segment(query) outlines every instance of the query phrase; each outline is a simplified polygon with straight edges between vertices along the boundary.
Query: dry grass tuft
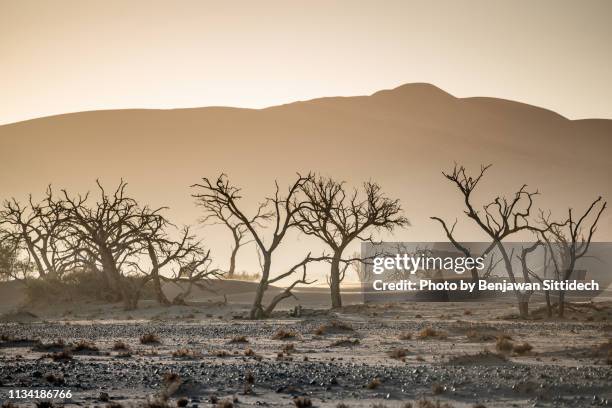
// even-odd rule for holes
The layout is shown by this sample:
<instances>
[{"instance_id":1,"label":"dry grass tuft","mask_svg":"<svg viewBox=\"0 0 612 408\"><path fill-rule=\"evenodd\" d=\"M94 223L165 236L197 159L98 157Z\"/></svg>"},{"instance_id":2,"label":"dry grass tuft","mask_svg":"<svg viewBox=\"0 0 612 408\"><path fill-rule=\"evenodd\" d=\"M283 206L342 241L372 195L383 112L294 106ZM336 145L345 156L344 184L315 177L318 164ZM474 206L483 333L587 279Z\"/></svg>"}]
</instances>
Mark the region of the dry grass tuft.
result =
<instances>
[{"instance_id":1,"label":"dry grass tuft","mask_svg":"<svg viewBox=\"0 0 612 408\"><path fill-rule=\"evenodd\" d=\"M344 403L338 403L336 406L336 408L350 408L349 405L348 405Z\"/></svg>"},{"instance_id":2,"label":"dry grass tuft","mask_svg":"<svg viewBox=\"0 0 612 408\"><path fill-rule=\"evenodd\" d=\"M246 336L234 336L229 342L230 344L245 343L249 343L248 338L247 340Z\"/></svg>"},{"instance_id":3,"label":"dry grass tuft","mask_svg":"<svg viewBox=\"0 0 612 408\"><path fill-rule=\"evenodd\" d=\"M273 336L272 338L278 340L282 340L293 339L297 338L298 334L294 331L288 330L281 328L277 330L277 331Z\"/></svg>"},{"instance_id":4,"label":"dry grass tuft","mask_svg":"<svg viewBox=\"0 0 612 408\"><path fill-rule=\"evenodd\" d=\"M157 344L161 343L160 339L159 338L156 334L152 333L147 333L140 337L140 343L143 344Z\"/></svg>"},{"instance_id":5,"label":"dry grass tuft","mask_svg":"<svg viewBox=\"0 0 612 408\"><path fill-rule=\"evenodd\" d=\"M59 349L64 349L66 345L65 341L62 339L58 339L53 342L49 343L39 343L35 345L34 349L38 351L43 351Z\"/></svg>"},{"instance_id":6,"label":"dry grass tuft","mask_svg":"<svg viewBox=\"0 0 612 408\"><path fill-rule=\"evenodd\" d=\"M187 406L189 402L189 398L188 400L186 397L182 397L178 399L176 403L177 407L179 407L183 408Z\"/></svg>"},{"instance_id":7,"label":"dry grass tuft","mask_svg":"<svg viewBox=\"0 0 612 408\"><path fill-rule=\"evenodd\" d=\"M486 341L490 341L495 340L495 336L491 333L481 332L477 330L469 330L466 332L466 336L469 341L477 342Z\"/></svg>"},{"instance_id":8,"label":"dry grass tuft","mask_svg":"<svg viewBox=\"0 0 612 408\"><path fill-rule=\"evenodd\" d=\"M453 406L448 403L442 402L437 400L435 401L429 400L424 398L419 400L416 403L416 408L453 408Z\"/></svg>"},{"instance_id":9,"label":"dry grass tuft","mask_svg":"<svg viewBox=\"0 0 612 408\"><path fill-rule=\"evenodd\" d=\"M513 351L518 354L524 354L532 350L533 348L529 343L525 342L521 343L523 344L517 344L512 347Z\"/></svg>"},{"instance_id":10,"label":"dry grass tuft","mask_svg":"<svg viewBox=\"0 0 612 408\"><path fill-rule=\"evenodd\" d=\"M446 339L447 337L447 333L435 329L429 326L428 326L424 328L419 332L417 337L420 339L433 339L431 338Z\"/></svg>"},{"instance_id":11,"label":"dry grass tuft","mask_svg":"<svg viewBox=\"0 0 612 408\"><path fill-rule=\"evenodd\" d=\"M114 346L113 344L112 350L117 351L125 350L129 350L129 346L125 343L122 341L115 341Z\"/></svg>"},{"instance_id":12,"label":"dry grass tuft","mask_svg":"<svg viewBox=\"0 0 612 408\"><path fill-rule=\"evenodd\" d=\"M312 407L312 402L308 397L300 396L299 397L295 397L293 400L294 405L298 408L303 408Z\"/></svg>"},{"instance_id":13,"label":"dry grass tuft","mask_svg":"<svg viewBox=\"0 0 612 408\"><path fill-rule=\"evenodd\" d=\"M202 357L201 353L195 350L184 348L180 349L178 349L173 352L172 351L172 356L176 358L189 359L197 359Z\"/></svg>"},{"instance_id":14,"label":"dry grass tuft","mask_svg":"<svg viewBox=\"0 0 612 408\"><path fill-rule=\"evenodd\" d=\"M394 348L388 352L389 357L395 359L401 360L403 361L408 354L409 353L407 349L399 348Z\"/></svg>"},{"instance_id":15,"label":"dry grass tuft","mask_svg":"<svg viewBox=\"0 0 612 408\"><path fill-rule=\"evenodd\" d=\"M360 344L360 343L359 339L351 339L345 338L347 339L341 339L334 341L330 344L330 347L350 347L355 346Z\"/></svg>"},{"instance_id":16,"label":"dry grass tuft","mask_svg":"<svg viewBox=\"0 0 612 408\"><path fill-rule=\"evenodd\" d=\"M44 377L46 381L54 385L63 385L65 382L63 375L59 374L50 373L46 373Z\"/></svg>"},{"instance_id":17,"label":"dry grass tuft","mask_svg":"<svg viewBox=\"0 0 612 408\"><path fill-rule=\"evenodd\" d=\"M317 335L323 335L330 332L350 332L354 331L353 327L348 323L337 320L333 320L329 322L321 325L313 332Z\"/></svg>"},{"instance_id":18,"label":"dry grass tuft","mask_svg":"<svg viewBox=\"0 0 612 408\"><path fill-rule=\"evenodd\" d=\"M73 352L96 352L99 350L95 343L89 341L83 340L82 340L77 343L71 347Z\"/></svg>"},{"instance_id":19,"label":"dry grass tuft","mask_svg":"<svg viewBox=\"0 0 612 408\"><path fill-rule=\"evenodd\" d=\"M408 332L404 332L406 333L401 333L398 337L399 340L412 340L412 334Z\"/></svg>"},{"instance_id":20,"label":"dry grass tuft","mask_svg":"<svg viewBox=\"0 0 612 408\"><path fill-rule=\"evenodd\" d=\"M68 351L63 351L59 352L48 355L48 357L52 358L53 361L62 362L68 361L73 359L73 358L72 354Z\"/></svg>"},{"instance_id":21,"label":"dry grass tuft","mask_svg":"<svg viewBox=\"0 0 612 408\"><path fill-rule=\"evenodd\" d=\"M514 344L505 336L498 336L496 342L496 349L500 352L509 352L513 350Z\"/></svg>"},{"instance_id":22,"label":"dry grass tuft","mask_svg":"<svg viewBox=\"0 0 612 408\"><path fill-rule=\"evenodd\" d=\"M285 344L282 348L282 352L286 354L291 354L297 351L294 344L292 343L287 343L289 344Z\"/></svg>"},{"instance_id":23,"label":"dry grass tuft","mask_svg":"<svg viewBox=\"0 0 612 408\"><path fill-rule=\"evenodd\" d=\"M487 407L483 404L479 403L475 404L471 407L474 408L485 408Z\"/></svg>"},{"instance_id":24,"label":"dry grass tuft","mask_svg":"<svg viewBox=\"0 0 612 408\"><path fill-rule=\"evenodd\" d=\"M245 348L244 354L245 356L249 356L252 357L256 356L256 355L255 351L251 348L247 348L246 350Z\"/></svg>"},{"instance_id":25,"label":"dry grass tuft","mask_svg":"<svg viewBox=\"0 0 612 408\"><path fill-rule=\"evenodd\" d=\"M374 389L378 388L382 383L380 379L376 378L372 379L367 385L367 388L371 390Z\"/></svg>"},{"instance_id":26,"label":"dry grass tuft","mask_svg":"<svg viewBox=\"0 0 612 408\"><path fill-rule=\"evenodd\" d=\"M232 354L225 350L217 350L212 353L215 357L219 357L222 358L232 356L230 355Z\"/></svg>"},{"instance_id":27,"label":"dry grass tuft","mask_svg":"<svg viewBox=\"0 0 612 408\"><path fill-rule=\"evenodd\" d=\"M233 408L234 406L234 404L232 400L228 399L224 399L216 403L215 406L217 408Z\"/></svg>"},{"instance_id":28,"label":"dry grass tuft","mask_svg":"<svg viewBox=\"0 0 612 408\"><path fill-rule=\"evenodd\" d=\"M446 387L438 383L434 383L433 385L432 383L432 392L434 395L438 395L443 393L446 389Z\"/></svg>"}]
</instances>

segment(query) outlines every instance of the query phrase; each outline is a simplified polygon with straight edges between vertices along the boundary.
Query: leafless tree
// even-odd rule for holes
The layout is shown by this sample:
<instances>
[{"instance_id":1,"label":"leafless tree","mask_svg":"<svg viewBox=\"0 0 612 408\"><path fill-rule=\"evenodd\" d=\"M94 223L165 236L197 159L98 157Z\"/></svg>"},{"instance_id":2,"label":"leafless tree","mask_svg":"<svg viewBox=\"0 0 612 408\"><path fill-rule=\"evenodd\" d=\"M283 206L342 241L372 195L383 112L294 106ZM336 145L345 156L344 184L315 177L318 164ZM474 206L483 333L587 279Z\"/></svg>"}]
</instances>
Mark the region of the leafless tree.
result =
<instances>
[{"instance_id":1,"label":"leafless tree","mask_svg":"<svg viewBox=\"0 0 612 408\"><path fill-rule=\"evenodd\" d=\"M190 294L192 287L202 285L211 278L220 276L220 270L210 268L211 259L209 250L205 250L201 243L191 234L188 226L183 229L179 238L175 239L169 236L167 229L168 223L164 220L163 224L159 227L147 232L142 236L150 262L150 268L138 267L143 276L142 280L146 283L151 280L158 302L163 305L178 304L184 304L186 297ZM184 284L180 288L187 288L171 301L165 295L162 286L162 281ZM170 271L166 275L162 274L166 268Z\"/></svg>"},{"instance_id":2,"label":"leafless tree","mask_svg":"<svg viewBox=\"0 0 612 408\"><path fill-rule=\"evenodd\" d=\"M292 295L291 291L297 284L310 284L306 277L307 267L309 263L321 260L324 257L313 257L309 254L296 264L277 276L271 277L273 262L273 256L289 230L297 226L297 221L295 216L303 206L302 202L296 199L303 186L314 177L310 174L304 176L298 175L297 179L292 183L285 194L281 194L278 183L276 183L275 193L260 204L254 214L248 217L240 206L241 193L239 188L232 185L226 175L221 174L215 181L204 177L201 183L193 185L198 191L192 195L199 203L206 202L213 202L226 210L247 228L255 243L259 252L261 261L261 276L250 313L250 319L256 319L268 317L280 301ZM264 295L269 286L281 280L296 274L300 269L302 272L301 277L297 279L278 295L273 298L266 307L263 303ZM271 232L267 234L260 228L260 224L265 221L271 226Z\"/></svg>"},{"instance_id":3,"label":"leafless tree","mask_svg":"<svg viewBox=\"0 0 612 408\"><path fill-rule=\"evenodd\" d=\"M63 189L63 207L69 226L70 249L78 258L80 263L89 269L101 272L108 288L117 301L123 301L126 309L132 309L136 307L142 284L142 280L130 281L129 276L139 276L139 255L146 249L143 236L153 235L166 223L161 213L164 208L152 209L146 206L140 206L137 201L126 194L126 183L121 181L116 189L110 193L106 192L102 185L98 182L99 198L92 206L89 202L89 194L73 196Z\"/></svg>"},{"instance_id":4,"label":"leafless tree","mask_svg":"<svg viewBox=\"0 0 612 408\"><path fill-rule=\"evenodd\" d=\"M302 206L296 206L297 225L305 234L314 236L318 238L330 247L331 251L330 283L332 308L342 307L340 284L347 266L342 268L344 250L355 240L373 241L373 232L380 230L392 231L396 227L403 227L409 224L407 219L403 216L399 200L386 197L378 184L370 182L363 183L362 190L355 189L347 192L344 182L339 182L329 178L319 177L310 179L300 187L306 198Z\"/></svg>"},{"instance_id":5,"label":"leafless tree","mask_svg":"<svg viewBox=\"0 0 612 408\"><path fill-rule=\"evenodd\" d=\"M197 199L196 204L204 209L205 214L202 218L202 223L211 223L224 225L230 230L233 240L233 244L231 251L228 270L225 276L230 279L234 277L236 269L236 262L239 249L246 244L252 241L248 239L248 229L244 223L238 219L235 215L219 202L202 199Z\"/></svg>"},{"instance_id":6,"label":"leafless tree","mask_svg":"<svg viewBox=\"0 0 612 408\"><path fill-rule=\"evenodd\" d=\"M513 284L517 282L512 263L512 256L503 245L503 241L509 237L522 231L528 231L535 233L539 230L530 224L530 218L534 196L539 193L527 191L527 185L523 185L510 199L500 196L495 197L491 202L482 206L482 210L478 210L472 200L472 194L490 166L482 166L478 175L474 177L467 174L465 167L455 165L452 172L443 172L444 176L455 185L462 195L465 207L464 213L470 219L490 238L491 242L481 256L488 254L493 248L497 248L503 260L508 277ZM441 224L448 238L458 250L462 251L467 256L472 256L467 248L459 243L454 236L454 227L456 223L450 228L446 222L438 217L430 217ZM524 318L528 317L528 302L531 294L515 291L518 302L520 316ZM474 280L479 279L475 268L472 272ZM526 271L523 277L529 282L529 276Z\"/></svg>"},{"instance_id":7,"label":"leafless tree","mask_svg":"<svg viewBox=\"0 0 612 408\"><path fill-rule=\"evenodd\" d=\"M0 212L0 222L4 228L4 232L0 238L9 241L20 244L27 253L29 260L34 264L39 277L43 279L50 279L55 280L60 279L63 274L74 267L74 258L67 248L67 220L65 214L62 210L62 201L56 199L51 188L48 187L43 200L39 202L34 202L31 196L25 205L14 199L4 201L2 210Z\"/></svg>"},{"instance_id":8,"label":"leafless tree","mask_svg":"<svg viewBox=\"0 0 612 408\"><path fill-rule=\"evenodd\" d=\"M559 222L551 221L550 213L545 215L541 213L540 220L544 226L540 233L542 240L546 243L554 269L556 279L560 281L566 281L570 279L577 262L587 254L601 216L607 206L607 202L603 201L601 197L597 197L584 212L576 217L572 208L569 209L567 219ZM558 317L564 317L565 305L565 291L561 289L558 293Z\"/></svg>"}]
</instances>

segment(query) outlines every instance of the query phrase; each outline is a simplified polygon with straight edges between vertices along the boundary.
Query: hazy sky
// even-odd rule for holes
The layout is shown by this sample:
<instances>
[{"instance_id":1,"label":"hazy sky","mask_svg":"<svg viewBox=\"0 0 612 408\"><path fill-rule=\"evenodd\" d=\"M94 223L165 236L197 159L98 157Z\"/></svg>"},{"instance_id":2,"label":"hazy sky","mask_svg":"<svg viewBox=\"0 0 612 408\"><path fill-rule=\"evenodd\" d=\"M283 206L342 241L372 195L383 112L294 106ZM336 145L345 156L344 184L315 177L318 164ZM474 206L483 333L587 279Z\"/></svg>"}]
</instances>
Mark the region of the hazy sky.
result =
<instances>
[{"instance_id":1,"label":"hazy sky","mask_svg":"<svg viewBox=\"0 0 612 408\"><path fill-rule=\"evenodd\" d=\"M571 118L612 117L612 0L538 1L286 1L44 1L0 0L0 124L54 114L85 110L142 107L161 108L218 105L260 107L323 96L364 94L410 82L430 82L457 96L497 96L547 107Z\"/></svg>"}]
</instances>

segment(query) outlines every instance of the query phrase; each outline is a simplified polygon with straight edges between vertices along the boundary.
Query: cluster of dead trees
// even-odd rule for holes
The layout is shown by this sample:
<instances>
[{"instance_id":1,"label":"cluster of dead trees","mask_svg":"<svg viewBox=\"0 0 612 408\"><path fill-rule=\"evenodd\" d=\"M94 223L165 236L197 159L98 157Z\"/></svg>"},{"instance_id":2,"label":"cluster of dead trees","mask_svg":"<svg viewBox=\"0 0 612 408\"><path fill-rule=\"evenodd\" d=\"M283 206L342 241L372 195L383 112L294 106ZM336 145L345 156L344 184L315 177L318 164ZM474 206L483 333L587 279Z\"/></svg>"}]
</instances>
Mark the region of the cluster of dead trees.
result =
<instances>
[{"instance_id":1,"label":"cluster of dead trees","mask_svg":"<svg viewBox=\"0 0 612 408\"><path fill-rule=\"evenodd\" d=\"M0 271L5 278L25 280L33 276L48 282L60 282L78 271L86 271L102 279L103 285L100 289L111 301L122 301L127 309L136 308L145 285L153 286L159 304L181 303L193 286L203 286L212 278L235 276L237 252L247 243L254 242L260 259L261 273L250 314L251 319L267 317L282 300L292 296L292 290L299 284L311 284L306 271L313 262L326 262L330 264L331 302L333 307L341 307L340 284L350 263L363 261L356 256L345 258L345 249L356 240L371 240L373 232L383 229L388 231L408 225L398 201L386 197L376 183L368 182L358 189L348 189L344 183L311 174L298 176L284 192L276 182L274 194L261 201L255 212L249 215L243 207L239 188L231 184L224 174L213 180L206 178L192 187L194 198L203 211L202 222L222 223L230 230L233 242L228 271L212 268L210 252L186 228L179 230L163 215L166 209L144 206L126 193L126 184L122 181L117 189L109 193L97 182L99 195L93 200L89 194L73 196L63 189L57 194L49 187L42 201L23 204L14 199L5 201L0 212ZM291 266L282 270L276 270L275 256L291 230L316 237L329 249L315 256L307 252ZM161 286L164 281L182 283L185 290L172 301L166 298ZM290 282L265 305L264 296L269 287L284 279Z\"/></svg>"},{"instance_id":2,"label":"cluster of dead trees","mask_svg":"<svg viewBox=\"0 0 612 408\"><path fill-rule=\"evenodd\" d=\"M190 232L189 228L177 229L164 215L166 209L145 207L126 193L126 184L122 181L114 191L107 192L99 182L97 197L73 195L63 190L56 194L50 187L41 202L30 200L23 204L14 199L5 201L0 212L0 277L24 280L33 275L48 282L60 281L76 271L86 271L99 277L103 283L100 291L109 294L109 300L122 301L127 309L135 309L145 286L152 287L160 304L181 303L194 286L205 287L211 278L234 277L238 251L247 243L254 243L260 260L261 273L250 312L251 319L267 318L281 301L291 296L295 286L310 284L307 272L311 263L322 262L329 264L328 282L331 289L331 307L342 307L340 287L349 265L354 265L360 274L367 274L367 259L345 254L352 242L372 241L375 233L402 228L409 224L398 200L387 197L377 183L367 182L358 188L350 188L343 182L311 173L299 175L284 189L276 182L273 194L263 199L253 211L248 211L242 200L241 190L223 174L214 179L204 178L192 187L192 196L203 212L202 222L226 225L233 241L228 270L212 269L210 252ZM477 175L470 175L463 166L456 165L451 172L443 173L462 195L465 215L488 237L490 243L482 254L474 254L455 237L454 227L439 217L431 218L440 223L448 238L466 257L485 256L496 249L510 281L542 279L541 275L531 270L527 259L540 247L546 252L546 266L558 281L569 280L578 260L586 255L606 203L599 197L577 216L571 208L563 219L553 220L551 214L532 214L537 191L530 191L525 184L509 198L497 196L484 205L474 203L473 193L490 166L482 167ZM278 252L292 231L315 237L327 248L317 256L307 251L289 267L278 268ZM522 234L528 234L535 243L517 254L508 251L504 244L515 238L526 241ZM168 300L162 289L163 281L178 283L184 291L172 300ZM529 300L532 294L516 291L520 316L527 317ZM266 291L282 279L284 288L264 304ZM558 314L564 314L564 293L558 293ZM473 280L484 279L475 269L471 271ZM550 294L545 293L550 315L552 309ZM517 268L513 259L519 259L521 267Z\"/></svg>"},{"instance_id":3,"label":"cluster of dead trees","mask_svg":"<svg viewBox=\"0 0 612 408\"><path fill-rule=\"evenodd\" d=\"M96 199L87 195L72 195L64 189L57 194L49 187L42 200L36 203L31 197L25 205L14 199L5 201L0 212L0 246L4 254L0 271L6 279L27 280L35 276L51 285L62 282L77 272L89 274L103 282L98 291L111 301L123 302L126 309L136 308L144 287L149 283L154 288L158 301L163 304L170 304L161 288L161 280L169 280L179 283L187 292L194 285L200 285L208 279L218 275L219 271L210 267L210 254L186 227L180 231L164 217L165 208L151 208L141 205L126 193L126 184L122 181L115 190L108 192L97 182L98 192ZM185 295L181 294L173 300L179 303Z\"/></svg>"},{"instance_id":4,"label":"cluster of dead trees","mask_svg":"<svg viewBox=\"0 0 612 408\"><path fill-rule=\"evenodd\" d=\"M258 251L261 267L261 276L250 313L250 318L255 319L269 316L279 302L291 296L295 285L313 283L307 279L307 267L314 262L328 262L330 266L331 303L334 308L342 306L340 286L348 264L363 261L357 257L345 257L345 249L356 240L371 240L374 232L381 230L391 231L397 227L403 227L408 224L398 200L391 199L383 194L378 184L366 181L360 189L348 189L344 183L310 173L304 176L298 175L284 192L276 182L274 194L262 201L253 213L248 214L242 206L240 189L232 184L224 174L215 179L203 178L201 182L193 186L194 190L193 196L206 213L205 219L213 218L228 226L234 238L233 256L247 235L255 244ZM278 250L291 229L318 238L329 250L314 257L310 251L291 266L272 275ZM283 279L295 277L293 281L264 306L264 295L269 286ZM229 265L236 265L233 260Z\"/></svg>"},{"instance_id":5,"label":"cluster of dead trees","mask_svg":"<svg viewBox=\"0 0 612 408\"><path fill-rule=\"evenodd\" d=\"M487 202L479 205L474 202L473 193L487 171L491 166L482 166L478 174L470 175L463 166L455 165L451 172L443 172L444 177L452 183L462 195L465 216L481 230L490 241L488 247L479 256L485 256L495 249L500 255L507 276L512 283L516 283L518 278L528 283L533 279L541 281L547 274L557 281L568 281L573 275L577 262L587 254L600 218L608 204L599 197L592 201L583 212L576 213L573 209L569 208L566 216L554 220L551 214L540 210L533 214L534 200L538 192L529 190L525 184L508 198L498 195ZM451 226L438 216L431 218L440 223L448 238L458 250L467 256L473 256L468 248L460 243L454 232L457 221ZM521 318L527 318L529 313L529 301L534 292L515 291ZM539 248L543 250L543 273L536 273L529 266L528 258ZM519 241L534 241L529 246L525 247L517 255L503 244L514 240ZM560 317L564 317L565 303L565 293L562 289L557 294L556 308ZM552 316L552 308L550 292L545 293L548 316ZM472 269L472 279L476 280L481 279L477 270ZM519 261L520 267L516 268L513 257Z\"/></svg>"}]
</instances>

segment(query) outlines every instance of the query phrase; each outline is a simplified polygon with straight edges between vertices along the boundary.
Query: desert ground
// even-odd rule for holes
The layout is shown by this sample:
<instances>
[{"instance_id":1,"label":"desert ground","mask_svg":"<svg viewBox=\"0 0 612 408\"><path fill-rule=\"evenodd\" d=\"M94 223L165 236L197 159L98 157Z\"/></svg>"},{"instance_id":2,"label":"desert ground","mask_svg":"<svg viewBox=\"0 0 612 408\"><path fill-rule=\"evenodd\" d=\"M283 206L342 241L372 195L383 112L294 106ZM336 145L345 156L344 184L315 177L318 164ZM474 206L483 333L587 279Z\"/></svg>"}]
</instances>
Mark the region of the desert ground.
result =
<instances>
[{"instance_id":1,"label":"desert ground","mask_svg":"<svg viewBox=\"0 0 612 408\"><path fill-rule=\"evenodd\" d=\"M196 293L187 306L159 307L152 301L142 301L138 310L127 312L118 306L95 303L17 306L20 295L16 285L0 285L0 336L0 391L5 405L34 406L34 400L7 400L9 389L50 389L71 390L71 398L53 400L54 406L92 406L117 408L121 406L253 407L257 406L376 407L579 407L612 405L612 296L606 291L592 302L572 303L565 319L546 319L539 297L531 303L532 320L516 320L513 298L489 299L477 302L418 302L363 304L358 288L344 292L345 307L329 312L327 290L323 287L301 289L268 320L252 321L246 319L254 283L228 281L217 284L216 293ZM294 306L301 305L301 314L295 317Z\"/></svg>"}]
</instances>

